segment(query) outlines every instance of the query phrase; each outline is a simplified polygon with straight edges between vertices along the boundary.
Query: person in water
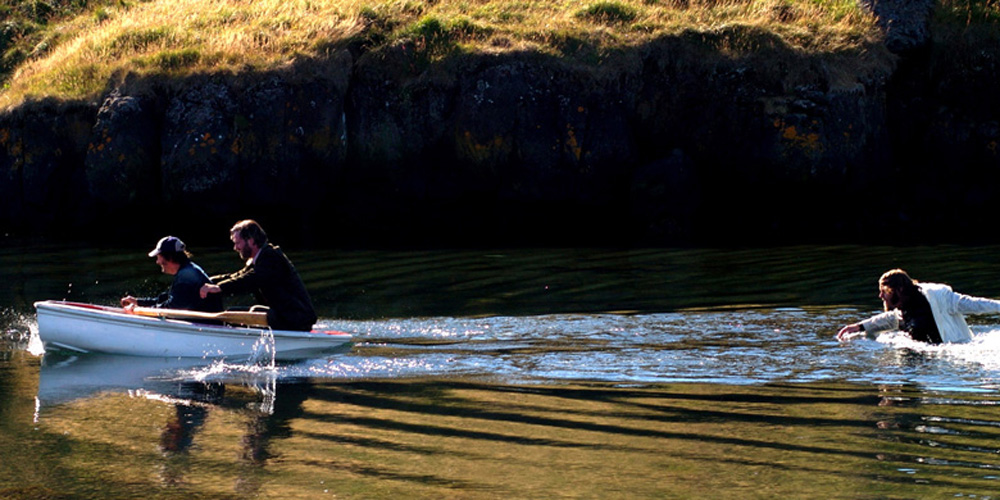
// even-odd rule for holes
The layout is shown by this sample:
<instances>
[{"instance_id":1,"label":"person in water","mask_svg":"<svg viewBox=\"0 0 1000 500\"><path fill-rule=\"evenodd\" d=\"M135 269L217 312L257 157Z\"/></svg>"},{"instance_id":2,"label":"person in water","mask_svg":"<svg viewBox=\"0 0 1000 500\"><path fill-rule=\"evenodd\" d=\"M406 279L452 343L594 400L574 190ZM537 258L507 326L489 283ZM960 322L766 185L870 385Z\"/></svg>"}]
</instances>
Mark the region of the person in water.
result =
<instances>
[{"instance_id":1,"label":"person in water","mask_svg":"<svg viewBox=\"0 0 1000 500\"><path fill-rule=\"evenodd\" d=\"M173 236L167 236L160 239L156 246L148 255L155 258L163 273L175 277L170 289L157 297L147 298L125 297L120 300L122 307L129 308L137 306L192 310L206 312L218 312L223 310L221 296L203 297L199 293L202 285L212 282L203 269L191 260L191 255L181 240Z\"/></svg>"},{"instance_id":2,"label":"person in water","mask_svg":"<svg viewBox=\"0 0 1000 500\"><path fill-rule=\"evenodd\" d=\"M251 292L256 296L256 300L266 306L268 324L272 329L303 331L310 331L317 319L310 296L292 263L278 247L269 243L266 234L259 224L252 220L243 220L230 229L230 238L234 245L234 249L246 262L246 266L238 272L211 277L214 284L204 284L199 293L204 297L222 292L231 293L242 293Z\"/></svg>"},{"instance_id":3,"label":"person in water","mask_svg":"<svg viewBox=\"0 0 1000 500\"><path fill-rule=\"evenodd\" d=\"M916 282L902 269L893 269L883 274L879 280L879 297L883 302L885 312L863 321L843 327L837 334L838 340L844 341L863 336L873 338L883 331L902 331L908 333L914 340L936 344L944 342L966 342L972 339L972 334L965 320L965 315L1000 313L1000 301L966 295L955 292L948 285Z\"/></svg>"}]
</instances>

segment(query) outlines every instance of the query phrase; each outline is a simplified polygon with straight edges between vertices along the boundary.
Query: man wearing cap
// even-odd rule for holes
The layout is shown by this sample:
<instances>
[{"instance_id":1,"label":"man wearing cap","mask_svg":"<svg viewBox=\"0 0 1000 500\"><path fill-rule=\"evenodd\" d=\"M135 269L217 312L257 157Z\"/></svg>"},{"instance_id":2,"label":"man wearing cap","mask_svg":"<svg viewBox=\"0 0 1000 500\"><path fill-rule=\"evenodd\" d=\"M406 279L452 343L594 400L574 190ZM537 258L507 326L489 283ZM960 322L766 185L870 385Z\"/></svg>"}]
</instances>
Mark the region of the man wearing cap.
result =
<instances>
[{"instance_id":1,"label":"man wearing cap","mask_svg":"<svg viewBox=\"0 0 1000 500\"><path fill-rule=\"evenodd\" d=\"M268 306L267 315L268 326L278 330L309 331L317 319L310 297L294 266L279 247L269 243L266 234L259 224L251 219L237 222L230 231L230 238L234 245L234 249L246 262L246 266L238 272L213 277L214 284L204 284L201 289L201 297L216 295L221 292L232 293L252 292L263 305Z\"/></svg>"},{"instance_id":2,"label":"man wearing cap","mask_svg":"<svg viewBox=\"0 0 1000 500\"><path fill-rule=\"evenodd\" d=\"M198 292L205 283L211 284L211 280L202 268L190 260L191 255L181 240L171 235L160 239L156 246L148 255L155 258L163 273L175 277L170 289L157 297L151 298L138 298L127 296L121 299L121 306L127 308L137 306L192 310L206 312L219 312L223 310L222 300L219 295L202 298Z\"/></svg>"}]
</instances>

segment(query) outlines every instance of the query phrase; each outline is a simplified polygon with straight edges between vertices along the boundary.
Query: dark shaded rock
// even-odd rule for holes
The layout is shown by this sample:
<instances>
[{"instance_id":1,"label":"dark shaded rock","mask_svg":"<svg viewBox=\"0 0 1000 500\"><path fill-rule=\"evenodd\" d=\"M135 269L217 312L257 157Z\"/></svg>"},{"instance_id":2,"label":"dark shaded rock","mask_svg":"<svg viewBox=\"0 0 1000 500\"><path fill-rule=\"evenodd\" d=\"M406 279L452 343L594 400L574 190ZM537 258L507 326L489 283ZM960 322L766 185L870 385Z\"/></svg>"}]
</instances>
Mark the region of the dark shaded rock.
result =
<instances>
[{"instance_id":1,"label":"dark shaded rock","mask_svg":"<svg viewBox=\"0 0 1000 500\"><path fill-rule=\"evenodd\" d=\"M369 176L395 175L427 161L448 129L448 119L453 111L457 76L441 68L418 69L425 61L411 43L401 43L376 52L367 53L359 59L352 76L351 90L347 98L347 118L350 124L350 143L351 159L356 168L366 170Z\"/></svg>"},{"instance_id":2,"label":"dark shaded rock","mask_svg":"<svg viewBox=\"0 0 1000 500\"><path fill-rule=\"evenodd\" d=\"M239 164L236 157L229 149L236 135L233 117L237 114L236 89L221 78L208 78L189 81L177 94L168 97L161 135L162 153L160 163L163 200L169 208L183 212L195 210L216 213L230 210L241 205Z\"/></svg>"},{"instance_id":3,"label":"dark shaded rock","mask_svg":"<svg viewBox=\"0 0 1000 500\"><path fill-rule=\"evenodd\" d=\"M239 93L234 114L228 117L232 120L233 139L228 145L228 154L234 157L238 167L243 214L254 213L260 218L269 213L285 219L284 223L296 225L298 231L307 232L313 227L320 227L328 223L329 213L336 210L336 192L343 176L348 152L348 135L345 105L351 66L350 56L345 52L319 64L319 70L305 74L294 69L291 75L274 75L264 80L239 82ZM242 214L231 212L236 218Z\"/></svg>"},{"instance_id":4,"label":"dark shaded rock","mask_svg":"<svg viewBox=\"0 0 1000 500\"><path fill-rule=\"evenodd\" d=\"M3 199L2 205L5 210L0 219L9 221L8 227L21 228L26 232L42 234L53 231L71 232L81 223L87 221L87 209L90 199L86 191L83 164L89 132L94 120L94 111L90 106L59 103L54 101L28 102L17 110L0 118L0 195Z\"/></svg>"},{"instance_id":5,"label":"dark shaded rock","mask_svg":"<svg viewBox=\"0 0 1000 500\"><path fill-rule=\"evenodd\" d=\"M702 196L692 196L692 193L701 193L703 188L697 174L696 167L689 157L677 148L669 155L637 168L632 179L630 197L630 218L637 234L642 240L658 242L669 241L690 241L695 231L696 215L701 209L697 201Z\"/></svg>"},{"instance_id":6,"label":"dark shaded rock","mask_svg":"<svg viewBox=\"0 0 1000 500\"><path fill-rule=\"evenodd\" d=\"M0 150L4 154L0 154L0 221L7 230L13 227L18 227L24 216L23 210L24 206L22 179L21 175L24 162L22 153L23 149L23 136L24 130L22 122L9 115L0 120Z\"/></svg>"},{"instance_id":7,"label":"dark shaded rock","mask_svg":"<svg viewBox=\"0 0 1000 500\"><path fill-rule=\"evenodd\" d=\"M935 6L935 0L859 0L860 5L867 9L876 16L880 27L884 30L888 49L895 53L904 53L924 48L930 43L932 38L930 23Z\"/></svg>"},{"instance_id":8,"label":"dark shaded rock","mask_svg":"<svg viewBox=\"0 0 1000 500\"><path fill-rule=\"evenodd\" d=\"M888 156L884 125L885 73L869 70L843 75L843 59L810 57L785 47L776 37L744 28L731 28L712 33L691 33L652 45L640 78L641 85L635 97L633 122L638 149L655 164L680 149L704 182L686 191L688 201L701 207L690 229L696 240L725 244L738 241L820 238L844 213L814 201L830 197L835 193L859 189L865 179L882 178L885 167L881 162ZM726 57L717 47L755 39L753 50L741 57ZM878 68L875 63L856 68ZM892 66L884 62L884 72ZM677 234L676 228L665 232Z\"/></svg>"},{"instance_id":9,"label":"dark shaded rock","mask_svg":"<svg viewBox=\"0 0 1000 500\"><path fill-rule=\"evenodd\" d=\"M628 112L622 101L628 90L616 86L617 79L605 79L591 71L577 70L554 61L539 59L502 58L465 77L460 92L452 139L458 161L474 169L496 188L497 197L508 200L545 201L554 203L605 204L622 194L613 190L627 174L624 166L632 164L636 156L628 125Z\"/></svg>"},{"instance_id":10,"label":"dark shaded rock","mask_svg":"<svg viewBox=\"0 0 1000 500\"><path fill-rule=\"evenodd\" d=\"M107 97L98 111L84 162L89 193L95 203L99 214L116 216L135 211L141 212L140 217L148 216L150 210L156 207L160 198L160 131L161 123L155 100L148 96L122 95L119 89Z\"/></svg>"},{"instance_id":11,"label":"dark shaded rock","mask_svg":"<svg viewBox=\"0 0 1000 500\"><path fill-rule=\"evenodd\" d=\"M899 225L905 233L902 237L918 234L948 234L953 241L993 241L982 229L993 224L990 215L1000 208L1000 155L997 150L1000 139L997 125L1000 121L1000 93L995 92L995 83L1000 76L1000 47L995 42L995 35L980 32L982 27L939 25L931 43L925 50L904 57L887 90L889 96L887 124L894 152L893 163L896 184L889 201L899 208Z\"/></svg>"}]
</instances>

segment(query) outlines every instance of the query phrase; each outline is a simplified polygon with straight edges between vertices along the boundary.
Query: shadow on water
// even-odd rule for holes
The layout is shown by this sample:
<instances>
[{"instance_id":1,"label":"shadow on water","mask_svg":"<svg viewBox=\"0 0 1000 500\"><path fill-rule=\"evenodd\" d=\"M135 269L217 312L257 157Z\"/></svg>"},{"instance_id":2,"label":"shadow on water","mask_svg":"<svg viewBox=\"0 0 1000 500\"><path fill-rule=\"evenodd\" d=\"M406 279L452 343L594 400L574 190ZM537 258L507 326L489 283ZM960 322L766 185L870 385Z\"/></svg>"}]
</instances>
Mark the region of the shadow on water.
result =
<instances>
[{"instance_id":1,"label":"shadow on water","mask_svg":"<svg viewBox=\"0 0 1000 500\"><path fill-rule=\"evenodd\" d=\"M836 453L850 453L809 447L793 447L734 437L722 438L693 434L654 431L647 424L655 423L736 422L781 426L823 426L866 427L868 422L856 419L808 418L726 411L709 411L677 405L651 404L634 401L646 399L671 402L690 401L735 406L741 404L764 405L815 404L819 403L852 404L874 403L878 399L871 396L859 396L846 401L832 401L826 398L785 396L684 394L657 390L632 391L624 389L512 387L436 381L432 382L410 382L403 386L390 382L352 383L337 389L328 389L316 392L317 399L325 399L372 409L412 412L434 417L455 416L471 419L635 436L669 439L685 439L731 445L765 447L772 446L791 450ZM556 407L548 416L528 415L519 410L529 409L499 403L511 411L486 410L470 401L449 401L449 405L440 405L440 392L462 392L466 391L492 393L486 398L502 401L504 394L529 394L548 399L568 399L591 402L601 402L611 406L642 410L643 414L629 417L626 423L639 421L644 426L608 425L585 421L602 414L592 411L573 411ZM432 425L410 425L402 427L392 422L364 418L350 421L363 426L389 428L436 437L457 437L496 440L511 443L570 447L585 446L579 443L545 441L541 442L521 437L489 433L471 433L467 431ZM578 417L583 420L556 418L552 413L565 417ZM405 399L396 399L393 394L406 393ZM429 394L424 397L414 395Z\"/></svg>"},{"instance_id":2,"label":"shadow on water","mask_svg":"<svg viewBox=\"0 0 1000 500\"><path fill-rule=\"evenodd\" d=\"M2 425L9 437L34 435L18 448L0 445L35 467L51 470L61 458L72 459L48 486L77 494L145 493L164 498L181 498L193 491L221 493L204 485L218 484L231 494L311 498L322 488L349 497L408 495L413 498L462 497L602 496L628 493L637 497L698 497L704 494L827 498L867 496L983 495L997 486L997 443L996 394L939 392L920 387L856 385L830 383L735 386L715 384L617 384L611 383L507 384L461 379L310 380L294 376L298 371L279 366L273 386L237 367L196 366L162 371L153 370L139 382L116 382L92 393L86 384L87 364L67 373L64 382L83 388L73 397L45 403L45 391L60 381L43 362L39 376L43 415L30 431L8 421ZM124 370L112 360L97 357L93 366L119 373ZM159 471L145 482L125 479L144 469ZM3 404L16 419L16 397ZM40 451L54 445L66 450L54 456ZM99 428L78 425L85 422L108 422ZM766 492L748 486L767 484Z\"/></svg>"},{"instance_id":3,"label":"shadow on water","mask_svg":"<svg viewBox=\"0 0 1000 500\"><path fill-rule=\"evenodd\" d=\"M652 461L642 468L651 479L672 475L659 468L667 462L674 468L697 468L707 462L718 468L762 467L773 473L821 475L818 480L914 484L904 469L919 468L934 481L935 487L965 489L994 487L996 479L979 477L977 471L995 468L995 449L962 449L964 458L946 456L950 448L941 449L919 437L909 442L895 441L883 425L889 420L935 419L924 414L884 410L885 395L873 395L871 388L815 385L771 386L749 388L685 385L626 388L609 386L508 386L449 381L418 381L359 382L319 387L314 392L313 410L303 416L330 432L310 434L313 439L364 449L377 456L392 453L421 455L424 461L444 460L448 457L483 461L492 449L522 457L571 456L578 466L590 456L630 455L630 461ZM342 432L392 436L397 439L361 439L342 436ZM798 491L809 496L818 491L815 486ZM454 447L429 444L445 442L462 443ZM968 477L960 478L960 469L971 469ZM991 427L999 422L983 421Z\"/></svg>"}]
</instances>

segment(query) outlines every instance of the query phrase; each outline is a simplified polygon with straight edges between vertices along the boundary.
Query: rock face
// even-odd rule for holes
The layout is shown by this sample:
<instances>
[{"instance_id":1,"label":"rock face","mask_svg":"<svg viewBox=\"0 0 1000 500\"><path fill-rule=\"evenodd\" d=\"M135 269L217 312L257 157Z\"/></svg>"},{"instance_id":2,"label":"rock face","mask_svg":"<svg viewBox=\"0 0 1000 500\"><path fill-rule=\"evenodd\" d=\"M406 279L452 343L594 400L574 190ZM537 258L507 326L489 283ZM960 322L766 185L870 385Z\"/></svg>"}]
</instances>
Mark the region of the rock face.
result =
<instances>
[{"instance_id":1,"label":"rock face","mask_svg":"<svg viewBox=\"0 0 1000 500\"><path fill-rule=\"evenodd\" d=\"M67 226L113 233L106 221L148 222L164 216L172 226L219 234L238 218L255 217L291 236L322 244L742 244L815 240L920 240L919 232L942 227L967 210L993 209L996 202L1000 105L989 83L997 77L996 51L971 51L964 57L934 57L922 23L892 22L886 46L902 55L901 63L881 44L853 54L808 56L783 46L778 39L742 28L678 35L583 66L536 54L459 55L432 62L413 45L402 43L366 53L343 52L273 73L189 78L180 82L128 80L95 105L34 102L0 116L0 223L7 231L48 233ZM912 20L918 2L870 1L872 10ZM737 55L719 48L751 44ZM948 170L936 161L954 158ZM936 72L919 71L933 63Z\"/></svg>"},{"instance_id":2,"label":"rock face","mask_svg":"<svg viewBox=\"0 0 1000 500\"><path fill-rule=\"evenodd\" d=\"M0 204L7 227L44 227L58 230L87 222L80 209L89 202L88 195L79 188L87 184L82 167L86 156L87 144L94 119L94 111L90 106L55 103L51 101L43 101L5 115L0 124Z\"/></svg>"},{"instance_id":3,"label":"rock face","mask_svg":"<svg viewBox=\"0 0 1000 500\"><path fill-rule=\"evenodd\" d=\"M930 21L935 5L935 0L859 0L859 4L874 14L886 35L886 46L895 53L904 53L923 48L929 45L932 37Z\"/></svg>"}]
</instances>

